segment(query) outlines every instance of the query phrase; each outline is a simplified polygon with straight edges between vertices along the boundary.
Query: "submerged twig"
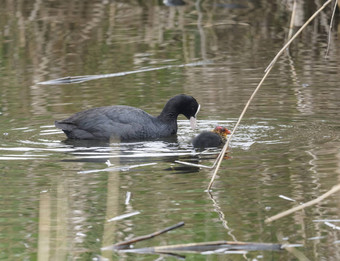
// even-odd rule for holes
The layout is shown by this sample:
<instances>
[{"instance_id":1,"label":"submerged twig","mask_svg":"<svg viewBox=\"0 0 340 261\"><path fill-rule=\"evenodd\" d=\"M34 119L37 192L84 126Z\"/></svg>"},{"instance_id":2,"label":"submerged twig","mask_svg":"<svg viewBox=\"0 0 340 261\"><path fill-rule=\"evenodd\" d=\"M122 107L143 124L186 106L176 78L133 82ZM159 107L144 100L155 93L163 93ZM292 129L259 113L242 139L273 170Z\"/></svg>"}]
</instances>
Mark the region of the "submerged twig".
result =
<instances>
[{"instance_id":1,"label":"submerged twig","mask_svg":"<svg viewBox=\"0 0 340 261\"><path fill-rule=\"evenodd\" d=\"M293 199L285 196L283 195L279 195L280 198L290 201L297 201Z\"/></svg>"},{"instance_id":2,"label":"submerged twig","mask_svg":"<svg viewBox=\"0 0 340 261\"><path fill-rule=\"evenodd\" d=\"M175 161L175 162L180 164L194 167L197 167L210 169L214 167L214 165L212 166L208 166L200 164L193 163L187 162L176 160Z\"/></svg>"},{"instance_id":3,"label":"submerged twig","mask_svg":"<svg viewBox=\"0 0 340 261\"><path fill-rule=\"evenodd\" d=\"M309 261L309 260L302 252L297 249L297 247L301 247L304 245L298 244L291 244L286 240L285 240L281 231L279 231L275 234L277 234L277 237L282 244L283 244L282 247L283 248L291 254L295 256L297 260L302 261Z\"/></svg>"},{"instance_id":4,"label":"submerged twig","mask_svg":"<svg viewBox=\"0 0 340 261\"><path fill-rule=\"evenodd\" d=\"M129 205L129 204L131 197L131 193L132 192L128 191L126 193L125 205Z\"/></svg>"},{"instance_id":5,"label":"submerged twig","mask_svg":"<svg viewBox=\"0 0 340 261\"><path fill-rule=\"evenodd\" d=\"M109 222L116 221L131 217L136 215L140 214L140 211L133 211L135 212L128 213L121 215L115 217L108 220L106 221Z\"/></svg>"},{"instance_id":6,"label":"submerged twig","mask_svg":"<svg viewBox=\"0 0 340 261\"><path fill-rule=\"evenodd\" d=\"M337 185L332 188L332 189L315 199L305 203L298 206L285 211L266 219L265 222L265 223L269 223L276 220L293 213L297 211L305 208L311 206L320 202L324 199L337 192L338 191L340 191L340 184Z\"/></svg>"},{"instance_id":7,"label":"submerged twig","mask_svg":"<svg viewBox=\"0 0 340 261\"><path fill-rule=\"evenodd\" d=\"M332 229L339 230L340 230L340 227L333 224L329 222L324 222L324 224L332 228Z\"/></svg>"},{"instance_id":8,"label":"submerged twig","mask_svg":"<svg viewBox=\"0 0 340 261\"><path fill-rule=\"evenodd\" d=\"M174 162L184 165L186 165L194 167L198 167L202 168L213 169L215 167L218 160L222 155L223 154L219 153L215 161L212 166L208 166L200 164L193 163L187 162L185 162L177 160Z\"/></svg>"},{"instance_id":9,"label":"submerged twig","mask_svg":"<svg viewBox=\"0 0 340 261\"><path fill-rule=\"evenodd\" d=\"M83 171L79 171L78 174L85 174L101 172L107 171L105 172L118 171L129 171L130 169L147 166L157 165L157 163L146 163L144 164L130 165L126 166L116 167L111 167L103 169L89 170Z\"/></svg>"},{"instance_id":10,"label":"submerged twig","mask_svg":"<svg viewBox=\"0 0 340 261\"><path fill-rule=\"evenodd\" d=\"M193 243L173 245L161 246L150 247L137 249L131 249L121 250L122 252L145 253L200 253L210 251L213 253L227 253L230 251L258 251L262 250L273 251L278 251L283 249L281 244L265 243L242 242L226 241L215 241L211 242ZM240 253L243 254L243 252Z\"/></svg>"},{"instance_id":11,"label":"submerged twig","mask_svg":"<svg viewBox=\"0 0 340 261\"><path fill-rule=\"evenodd\" d=\"M337 5L338 4L338 0L335 0L335 1L332 13L329 29L328 38L327 51L326 49L325 57L327 57L329 52L330 46L331 37L331 33L333 25L334 17Z\"/></svg>"},{"instance_id":12,"label":"submerged twig","mask_svg":"<svg viewBox=\"0 0 340 261\"><path fill-rule=\"evenodd\" d=\"M150 234L133 238L129 240L118 243L114 245L113 244L113 249L117 249L116 250L120 249L137 242L145 240L150 239L157 236L167 232L183 226L184 224L184 222L180 222L172 226L166 228L159 231L154 232Z\"/></svg>"},{"instance_id":13,"label":"submerged twig","mask_svg":"<svg viewBox=\"0 0 340 261\"><path fill-rule=\"evenodd\" d=\"M340 222L340 219L323 219L321 220L313 220L313 222Z\"/></svg>"},{"instance_id":14,"label":"submerged twig","mask_svg":"<svg viewBox=\"0 0 340 261\"><path fill-rule=\"evenodd\" d=\"M277 60L284 51L292 42L302 31L316 16L319 13L333 0L328 0L325 4L314 13L307 21L292 37L283 47L277 54L266 69L263 77L258 85L253 92L250 98L246 104L234 128L222 150L219 155L224 155L235 132L238 126L249 106L251 102L267 77ZM208 186L208 191L210 190L218 171L222 161L223 157L219 156L214 164L217 162L216 168L213 174L210 182Z\"/></svg>"},{"instance_id":15,"label":"submerged twig","mask_svg":"<svg viewBox=\"0 0 340 261\"><path fill-rule=\"evenodd\" d=\"M148 68L131 71L122 72L106 74L96 75L73 76L70 76L47 81L39 82L36 84L45 85L69 84L78 83L82 83L87 81L100 79L107 78L123 76L131 74L141 73L159 70L174 68L191 67L204 65L210 63L209 61L206 61L202 62L198 62L185 64L175 65L170 65L153 68Z\"/></svg>"}]
</instances>

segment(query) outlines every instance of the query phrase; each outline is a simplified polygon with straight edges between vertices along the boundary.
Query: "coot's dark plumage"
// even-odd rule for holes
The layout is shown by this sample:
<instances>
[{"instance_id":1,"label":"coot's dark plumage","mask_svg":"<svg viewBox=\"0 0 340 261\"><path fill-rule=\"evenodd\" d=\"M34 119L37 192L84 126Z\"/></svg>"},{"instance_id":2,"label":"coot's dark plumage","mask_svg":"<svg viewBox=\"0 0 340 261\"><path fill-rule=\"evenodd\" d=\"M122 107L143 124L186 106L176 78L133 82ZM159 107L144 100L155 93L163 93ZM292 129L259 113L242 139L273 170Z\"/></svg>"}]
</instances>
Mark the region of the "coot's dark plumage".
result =
<instances>
[{"instance_id":1,"label":"coot's dark plumage","mask_svg":"<svg viewBox=\"0 0 340 261\"><path fill-rule=\"evenodd\" d=\"M118 139L122 141L142 140L166 137L173 135L177 133L177 118L179 114L183 114L186 118L190 119L192 128L195 128L196 118L200 106L192 96L181 94L170 99L165 105L159 116L155 117L140 109L128 106L110 106L95 108L79 112L64 120L54 122L56 127L62 129L69 139L84 139L107 140L111 138Z\"/></svg>"},{"instance_id":2,"label":"coot's dark plumage","mask_svg":"<svg viewBox=\"0 0 340 261\"><path fill-rule=\"evenodd\" d=\"M229 130L223 127L219 126L216 126L214 130L210 131L206 131L201 133L193 139L192 143L195 148L204 149L214 147L218 147L222 145L226 140L227 134L231 134Z\"/></svg>"}]
</instances>

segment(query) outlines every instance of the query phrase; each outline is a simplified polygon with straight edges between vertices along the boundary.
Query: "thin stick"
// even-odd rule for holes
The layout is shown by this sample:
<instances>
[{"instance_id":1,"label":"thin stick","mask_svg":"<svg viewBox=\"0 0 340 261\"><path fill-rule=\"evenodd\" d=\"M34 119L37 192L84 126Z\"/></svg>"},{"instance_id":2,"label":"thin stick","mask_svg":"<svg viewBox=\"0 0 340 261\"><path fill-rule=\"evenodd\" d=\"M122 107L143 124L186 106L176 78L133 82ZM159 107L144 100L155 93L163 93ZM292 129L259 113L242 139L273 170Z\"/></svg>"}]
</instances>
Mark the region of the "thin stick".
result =
<instances>
[{"instance_id":1,"label":"thin stick","mask_svg":"<svg viewBox=\"0 0 340 261\"><path fill-rule=\"evenodd\" d=\"M332 14L329 28L328 38L328 42L327 49L325 55L325 57L327 57L329 52L330 46L331 36L331 32L332 30L334 17L338 1L339 0L335 0L335 4L334 5Z\"/></svg>"},{"instance_id":2,"label":"thin stick","mask_svg":"<svg viewBox=\"0 0 340 261\"><path fill-rule=\"evenodd\" d=\"M190 63L186 64L174 65L170 65L153 68L149 68L137 70L114 73L97 75L93 75L73 76L65 77L47 81L39 82L36 84L45 85L68 84L78 83L82 83L88 81L114 77L125 76L131 74L133 74L147 72L166 69L177 68L191 67L205 65L211 63L208 61L201 61L203 62Z\"/></svg>"},{"instance_id":3,"label":"thin stick","mask_svg":"<svg viewBox=\"0 0 340 261\"><path fill-rule=\"evenodd\" d=\"M291 43L304 29L324 8L331 2L334 0L328 0L328 1L324 3L324 5L317 10L294 35L283 47L277 54L268 66L265 71L266 72L274 65L279 57L286 49Z\"/></svg>"},{"instance_id":4,"label":"thin stick","mask_svg":"<svg viewBox=\"0 0 340 261\"><path fill-rule=\"evenodd\" d=\"M318 203L324 199L335 193L340 190L340 184L337 185L332 188L332 189L315 199L298 206L285 211L266 219L265 222L265 223L269 223L276 220L288 215L297 211L313 205Z\"/></svg>"},{"instance_id":5,"label":"thin stick","mask_svg":"<svg viewBox=\"0 0 340 261\"><path fill-rule=\"evenodd\" d=\"M133 249L121 250L121 252L134 253L183 253L181 252L188 253L200 253L210 251L217 251L222 250L220 253L231 251L243 251L241 250L250 251L257 251L261 250L274 251L282 250L282 244L272 243L264 243L246 242L224 241L214 241L212 242L208 242L192 243L172 245L150 247L137 249Z\"/></svg>"},{"instance_id":6,"label":"thin stick","mask_svg":"<svg viewBox=\"0 0 340 261\"><path fill-rule=\"evenodd\" d=\"M175 160L175 162L180 164L189 166L203 168L211 169L215 166L214 165L212 166L208 166L200 164L191 163L189 162L185 162L177 160Z\"/></svg>"},{"instance_id":7,"label":"thin stick","mask_svg":"<svg viewBox=\"0 0 340 261\"><path fill-rule=\"evenodd\" d=\"M251 102L255 96L257 92L260 88L262 84L268 75L272 68L272 66L265 74L256 88L252 94L250 98L244 108L237 122L234 127L232 132L229 137L222 150L220 153L220 156L217 159L217 164L214 172L210 182L207 189L209 192L213 183L222 161L223 159L223 157L221 155L224 155L235 132L242 119L248 108Z\"/></svg>"},{"instance_id":8,"label":"thin stick","mask_svg":"<svg viewBox=\"0 0 340 261\"><path fill-rule=\"evenodd\" d=\"M324 5L311 16L308 20L294 35L284 46L278 53L274 58L266 69L265 74L256 88L248 101L241 114L233 130L228 139L221 152L220 151L220 155L224 155L233 136L238 126L249 106L254 97L264 81L267 77L273 66L276 62L279 57L283 52L291 43L302 31L316 16L322 10L333 0L328 0ZM207 190L210 191L210 190L215 178L221 164L223 157L219 156L214 164L217 162L216 168L213 174Z\"/></svg>"},{"instance_id":9,"label":"thin stick","mask_svg":"<svg viewBox=\"0 0 340 261\"><path fill-rule=\"evenodd\" d=\"M130 239L131 240L121 242L114 245L112 246L116 249L119 249L125 246L141 241L153 238L154 237L160 235L169 231L180 227L184 225L184 222L179 222L179 223L172 226L166 228L162 230L154 232L150 234L134 238Z\"/></svg>"},{"instance_id":10,"label":"thin stick","mask_svg":"<svg viewBox=\"0 0 340 261\"><path fill-rule=\"evenodd\" d=\"M288 40L291 38L293 31L294 23L295 19L296 9L297 2L298 1L294 0L292 11L291 19L290 24L288 36L288 38L287 36Z\"/></svg>"},{"instance_id":11,"label":"thin stick","mask_svg":"<svg viewBox=\"0 0 340 261\"><path fill-rule=\"evenodd\" d=\"M187 162L179 161L180 160L175 160L175 162L183 165L189 165L187 166L197 167L209 169L213 169L216 165L216 164L221 156L223 154L219 153L212 166L210 166L199 164ZM202 154L200 155L205 155L203 154Z\"/></svg>"}]
</instances>

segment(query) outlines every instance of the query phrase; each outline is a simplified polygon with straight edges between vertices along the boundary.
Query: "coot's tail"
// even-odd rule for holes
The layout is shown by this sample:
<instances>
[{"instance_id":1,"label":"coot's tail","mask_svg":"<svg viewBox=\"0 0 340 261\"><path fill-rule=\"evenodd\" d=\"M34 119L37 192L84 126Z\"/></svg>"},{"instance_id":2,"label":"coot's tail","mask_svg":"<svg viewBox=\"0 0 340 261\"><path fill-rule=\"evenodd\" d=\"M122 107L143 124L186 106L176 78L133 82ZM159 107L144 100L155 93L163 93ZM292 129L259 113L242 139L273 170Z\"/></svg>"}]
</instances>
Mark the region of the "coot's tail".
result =
<instances>
[{"instance_id":1,"label":"coot's tail","mask_svg":"<svg viewBox=\"0 0 340 261\"><path fill-rule=\"evenodd\" d=\"M55 121L55 126L58 128L64 130L62 131L66 130L70 131L73 130L74 126L72 123L70 123L63 121Z\"/></svg>"},{"instance_id":2,"label":"coot's tail","mask_svg":"<svg viewBox=\"0 0 340 261\"><path fill-rule=\"evenodd\" d=\"M72 123L64 120L60 121L55 121L55 126L63 131L69 139L100 139L100 136L99 138L95 136L91 133L85 130L83 130Z\"/></svg>"},{"instance_id":3,"label":"coot's tail","mask_svg":"<svg viewBox=\"0 0 340 261\"><path fill-rule=\"evenodd\" d=\"M74 127L73 125L72 127L72 124L62 121L55 121L55 126L60 129L66 134L68 138L75 138L72 131Z\"/></svg>"}]
</instances>

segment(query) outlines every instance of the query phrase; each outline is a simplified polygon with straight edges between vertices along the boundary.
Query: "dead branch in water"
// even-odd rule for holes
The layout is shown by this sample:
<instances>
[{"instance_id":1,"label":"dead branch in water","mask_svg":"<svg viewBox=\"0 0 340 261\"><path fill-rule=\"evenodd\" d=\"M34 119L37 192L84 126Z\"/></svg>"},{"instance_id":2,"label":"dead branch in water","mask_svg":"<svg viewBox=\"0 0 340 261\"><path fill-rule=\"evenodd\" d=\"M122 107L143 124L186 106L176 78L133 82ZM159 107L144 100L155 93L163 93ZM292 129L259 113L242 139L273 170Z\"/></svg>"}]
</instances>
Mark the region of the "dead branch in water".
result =
<instances>
[{"instance_id":1,"label":"dead branch in water","mask_svg":"<svg viewBox=\"0 0 340 261\"><path fill-rule=\"evenodd\" d=\"M311 206L320 202L324 199L337 192L340 190L340 184L337 185L332 188L332 189L315 199L305 203L298 206L285 211L271 217L265 220L265 223L269 223L276 220L288 215L297 211L305 208Z\"/></svg>"},{"instance_id":2,"label":"dead branch in water","mask_svg":"<svg viewBox=\"0 0 340 261\"><path fill-rule=\"evenodd\" d=\"M120 252L139 253L149 254L156 253L203 253L211 252L211 254L216 253L227 253L231 251L239 252L258 251L264 250L271 251L278 251L284 249L283 244L263 243L244 242L224 241L215 241L211 242L193 243L173 245L161 246L150 247L137 249L132 249L120 250Z\"/></svg>"},{"instance_id":3,"label":"dead branch in water","mask_svg":"<svg viewBox=\"0 0 340 261\"><path fill-rule=\"evenodd\" d=\"M270 63L266 69L263 77L258 85L255 89L250 98L246 104L236 124L233 129L233 130L219 155L214 164L214 166L217 161L216 167L213 174L210 182L207 189L209 192L214 181L221 164L223 157L220 155L224 155L235 132L239 125L251 102L260 88L278 59L281 55L290 45L311 21L330 3L334 0L328 0L328 1L324 3L322 7L319 8L291 38L281 49Z\"/></svg>"},{"instance_id":4,"label":"dead branch in water","mask_svg":"<svg viewBox=\"0 0 340 261\"><path fill-rule=\"evenodd\" d=\"M293 33L293 32L295 17L296 12L297 0L294 0L292 11L291 19L289 29L287 40L288 38L288 41L291 37Z\"/></svg>"},{"instance_id":5,"label":"dead branch in water","mask_svg":"<svg viewBox=\"0 0 340 261\"><path fill-rule=\"evenodd\" d=\"M131 74L141 73L159 70L175 68L179 68L190 67L199 66L211 63L208 61L201 61L203 62L198 62L185 64L175 65L170 65L153 68L149 68L138 70L114 73L97 75L92 75L74 76L70 76L47 81L39 82L36 84L43 85L47 85L68 84L81 83L92 80L96 80L100 79L124 76Z\"/></svg>"},{"instance_id":6,"label":"dead branch in water","mask_svg":"<svg viewBox=\"0 0 340 261\"><path fill-rule=\"evenodd\" d=\"M118 243L113 245L113 249L121 249L126 247L134 243L145 240L150 239L157 236L167 232L183 226L184 224L184 222L179 222L179 223L161 230L159 231L154 232L150 234L133 238L129 240L121 242Z\"/></svg>"},{"instance_id":7,"label":"dead branch in water","mask_svg":"<svg viewBox=\"0 0 340 261\"><path fill-rule=\"evenodd\" d=\"M102 248L102 250L112 250L121 253L155 254L165 254L177 256L181 253L185 253L220 254L231 254L229 253L238 254L244 254L250 251L279 251L284 249L289 246L285 245L276 243L261 243L251 242L229 241L217 241L207 242L193 243L170 245L161 246L157 246L142 248L132 249L128 247L132 244L144 240L146 240L180 227L184 225L184 222L180 222L180 223L156 232L143 236L138 237L125 241L118 243L114 245Z\"/></svg>"},{"instance_id":8,"label":"dead branch in water","mask_svg":"<svg viewBox=\"0 0 340 261\"><path fill-rule=\"evenodd\" d=\"M338 0L335 0L335 4L334 5L332 14L330 23L329 27L328 40L327 49L325 55L325 57L327 57L329 52L331 37L331 33L333 25L334 17L336 9L338 2Z\"/></svg>"}]
</instances>

